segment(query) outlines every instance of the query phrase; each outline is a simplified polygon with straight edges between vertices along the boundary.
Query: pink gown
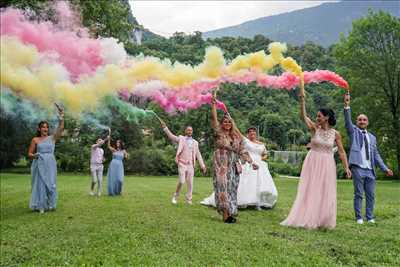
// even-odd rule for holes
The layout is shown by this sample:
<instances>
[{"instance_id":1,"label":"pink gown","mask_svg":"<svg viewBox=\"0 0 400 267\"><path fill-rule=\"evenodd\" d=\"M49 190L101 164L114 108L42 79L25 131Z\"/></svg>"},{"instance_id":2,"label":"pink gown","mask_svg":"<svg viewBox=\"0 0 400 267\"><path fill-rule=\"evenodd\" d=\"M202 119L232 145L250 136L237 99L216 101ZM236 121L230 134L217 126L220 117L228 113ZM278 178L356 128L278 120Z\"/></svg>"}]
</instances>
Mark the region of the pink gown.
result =
<instances>
[{"instance_id":1,"label":"pink gown","mask_svg":"<svg viewBox=\"0 0 400 267\"><path fill-rule=\"evenodd\" d=\"M325 130L318 128L311 140L311 149L308 153L304 161L301 173L296 199L287 218L280 225L295 227L301 227L309 229L322 228L335 228L336 224L336 167L334 159L333 147L335 142L335 129Z\"/></svg>"}]
</instances>

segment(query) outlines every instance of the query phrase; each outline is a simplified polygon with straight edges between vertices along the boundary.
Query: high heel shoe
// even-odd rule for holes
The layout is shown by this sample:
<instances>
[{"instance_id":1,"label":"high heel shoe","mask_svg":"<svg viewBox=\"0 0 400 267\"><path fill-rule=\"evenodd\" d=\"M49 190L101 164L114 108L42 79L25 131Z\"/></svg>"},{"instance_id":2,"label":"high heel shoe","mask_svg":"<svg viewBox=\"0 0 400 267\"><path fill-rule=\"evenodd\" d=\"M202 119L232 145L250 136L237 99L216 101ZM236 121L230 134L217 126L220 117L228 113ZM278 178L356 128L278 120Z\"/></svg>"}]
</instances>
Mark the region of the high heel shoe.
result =
<instances>
[{"instance_id":1,"label":"high heel shoe","mask_svg":"<svg viewBox=\"0 0 400 267\"><path fill-rule=\"evenodd\" d=\"M227 223L236 223L236 219L234 217L230 216L227 216L229 217L225 219L224 222Z\"/></svg>"}]
</instances>

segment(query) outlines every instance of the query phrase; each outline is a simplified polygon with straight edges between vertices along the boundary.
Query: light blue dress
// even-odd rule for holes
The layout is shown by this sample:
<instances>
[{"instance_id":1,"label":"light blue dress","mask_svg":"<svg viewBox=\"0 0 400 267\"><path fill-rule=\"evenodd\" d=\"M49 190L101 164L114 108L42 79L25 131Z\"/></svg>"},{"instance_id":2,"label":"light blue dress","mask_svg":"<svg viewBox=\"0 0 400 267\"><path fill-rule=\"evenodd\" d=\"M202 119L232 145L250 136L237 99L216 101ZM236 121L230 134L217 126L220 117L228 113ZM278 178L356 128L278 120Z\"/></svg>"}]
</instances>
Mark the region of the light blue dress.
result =
<instances>
[{"instance_id":1,"label":"light blue dress","mask_svg":"<svg viewBox=\"0 0 400 267\"><path fill-rule=\"evenodd\" d=\"M119 195L121 194L122 186L124 178L124 168L123 164L124 152L122 151L117 151L113 153L113 158L109 166L107 174L107 187L108 195L112 196Z\"/></svg>"},{"instance_id":2,"label":"light blue dress","mask_svg":"<svg viewBox=\"0 0 400 267\"><path fill-rule=\"evenodd\" d=\"M49 136L42 141L43 142L37 144L37 148L36 150L39 154L37 158L33 160L31 167L32 179L32 193L29 207L33 210L47 210L56 208L57 197L56 184L57 174L57 170L56 161L54 155L54 150L55 146L53 136Z\"/></svg>"}]
</instances>

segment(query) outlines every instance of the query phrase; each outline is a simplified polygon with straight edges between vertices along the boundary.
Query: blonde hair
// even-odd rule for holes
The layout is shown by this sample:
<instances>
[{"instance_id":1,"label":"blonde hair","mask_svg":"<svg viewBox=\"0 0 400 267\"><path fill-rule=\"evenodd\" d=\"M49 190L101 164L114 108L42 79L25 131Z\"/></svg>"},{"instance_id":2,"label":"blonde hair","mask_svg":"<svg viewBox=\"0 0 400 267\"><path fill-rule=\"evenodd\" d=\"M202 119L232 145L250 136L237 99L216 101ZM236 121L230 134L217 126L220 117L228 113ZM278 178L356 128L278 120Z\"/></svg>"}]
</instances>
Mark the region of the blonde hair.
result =
<instances>
[{"instance_id":1,"label":"blonde hair","mask_svg":"<svg viewBox=\"0 0 400 267\"><path fill-rule=\"evenodd\" d=\"M229 113L225 113L221 120L220 121L219 127L221 131L223 130L222 127L223 121L226 119L230 121L232 125L229 135L233 138L237 137L241 137L241 134L234 121L230 115Z\"/></svg>"}]
</instances>

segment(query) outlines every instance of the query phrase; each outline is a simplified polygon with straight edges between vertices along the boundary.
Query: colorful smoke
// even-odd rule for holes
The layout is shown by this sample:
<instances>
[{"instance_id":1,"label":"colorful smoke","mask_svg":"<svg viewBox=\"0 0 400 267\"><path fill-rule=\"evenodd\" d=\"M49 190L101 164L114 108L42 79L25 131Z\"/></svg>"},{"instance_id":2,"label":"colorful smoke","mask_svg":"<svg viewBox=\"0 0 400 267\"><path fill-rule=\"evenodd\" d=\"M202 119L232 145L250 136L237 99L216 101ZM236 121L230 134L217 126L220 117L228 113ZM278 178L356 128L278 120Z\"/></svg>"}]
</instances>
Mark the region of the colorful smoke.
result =
<instances>
[{"instance_id":1,"label":"colorful smoke","mask_svg":"<svg viewBox=\"0 0 400 267\"><path fill-rule=\"evenodd\" d=\"M149 57L140 56L136 57L127 56L123 46L112 38L91 38L88 34L88 30L82 27L73 12L65 2L57 2L56 9L60 17L58 24L28 20L20 10L9 8L1 12L1 62L0 78L2 87L9 88L14 94L27 99L46 109L51 109L54 102L63 103L67 112L75 116L85 113L95 113L99 106L110 98L119 105L121 112L125 112L125 106L118 102L118 95L127 100L132 95L148 99L157 103L167 112L185 111L197 108L211 102L211 92L220 85L227 82L245 84L253 82L262 87L291 90L299 84L299 78L303 73L302 69L293 58L285 57L286 45L276 42L269 45L267 54L263 51L241 55L229 62L225 60L222 51L217 47L207 47L203 62L195 66ZM305 83L317 83L327 81L344 88L348 88L347 82L335 73L327 71L317 71L313 72L304 72ZM278 65L286 72L280 76L268 76L268 72ZM133 111L131 108L130 112L136 113L135 117L149 113L139 109ZM217 105L222 109L227 109L220 101Z\"/></svg>"}]
</instances>

